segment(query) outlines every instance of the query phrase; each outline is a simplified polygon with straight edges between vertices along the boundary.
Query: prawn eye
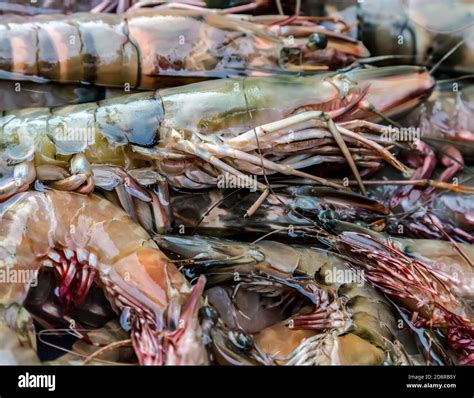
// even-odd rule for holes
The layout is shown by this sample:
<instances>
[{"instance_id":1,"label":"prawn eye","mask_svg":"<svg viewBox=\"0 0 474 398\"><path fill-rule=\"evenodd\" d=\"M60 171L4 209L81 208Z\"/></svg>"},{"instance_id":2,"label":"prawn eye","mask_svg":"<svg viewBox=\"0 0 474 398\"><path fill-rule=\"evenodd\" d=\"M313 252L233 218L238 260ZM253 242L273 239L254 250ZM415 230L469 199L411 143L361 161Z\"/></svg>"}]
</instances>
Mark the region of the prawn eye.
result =
<instances>
[{"instance_id":1,"label":"prawn eye","mask_svg":"<svg viewBox=\"0 0 474 398\"><path fill-rule=\"evenodd\" d=\"M316 50L321 50L326 48L328 44L328 40L326 35L318 33L313 33L308 39L306 43L305 43L307 48L313 51Z\"/></svg>"},{"instance_id":2,"label":"prawn eye","mask_svg":"<svg viewBox=\"0 0 474 398\"><path fill-rule=\"evenodd\" d=\"M241 350L245 352L246 352L250 351L253 346L252 338L245 333L241 332L231 332L229 335L230 339L235 346Z\"/></svg>"},{"instance_id":3,"label":"prawn eye","mask_svg":"<svg viewBox=\"0 0 474 398\"><path fill-rule=\"evenodd\" d=\"M210 320L213 324L217 323L218 319L218 315L214 308L210 306L206 305L208 306L201 307L199 311L199 316L201 320Z\"/></svg>"}]
</instances>

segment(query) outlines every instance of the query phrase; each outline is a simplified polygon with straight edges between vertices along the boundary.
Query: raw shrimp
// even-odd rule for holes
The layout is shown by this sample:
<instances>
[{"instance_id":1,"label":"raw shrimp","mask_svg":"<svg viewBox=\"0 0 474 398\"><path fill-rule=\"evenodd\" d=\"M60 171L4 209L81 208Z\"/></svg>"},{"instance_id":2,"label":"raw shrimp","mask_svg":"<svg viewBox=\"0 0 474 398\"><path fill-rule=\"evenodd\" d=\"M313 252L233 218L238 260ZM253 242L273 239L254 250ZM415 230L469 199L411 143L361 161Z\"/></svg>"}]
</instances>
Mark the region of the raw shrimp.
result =
<instances>
[{"instance_id":1,"label":"raw shrimp","mask_svg":"<svg viewBox=\"0 0 474 398\"><path fill-rule=\"evenodd\" d=\"M196 314L205 280L201 278L193 289L142 228L136 224L122 211L109 202L94 195L87 196L56 191L43 193L31 192L19 194L2 205L0 219L0 271L11 278L0 286L0 303L5 309L15 305L22 306L34 280L42 267L52 268L57 276L58 294L66 309L79 307L84 300L92 284L102 287L115 311L120 314L123 326L129 330L135 352L141 364L205 364L209 361L201 337L200 327Z\"/></svg>"}]
</instances>

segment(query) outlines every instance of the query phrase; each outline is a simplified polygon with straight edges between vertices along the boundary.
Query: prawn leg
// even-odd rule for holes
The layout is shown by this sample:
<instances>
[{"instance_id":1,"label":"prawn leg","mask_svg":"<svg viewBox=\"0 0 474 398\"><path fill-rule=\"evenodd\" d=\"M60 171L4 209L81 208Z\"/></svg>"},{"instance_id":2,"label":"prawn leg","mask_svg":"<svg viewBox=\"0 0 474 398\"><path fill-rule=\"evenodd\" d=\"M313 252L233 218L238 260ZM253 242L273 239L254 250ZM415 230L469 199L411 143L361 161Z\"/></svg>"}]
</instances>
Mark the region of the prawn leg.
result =
<instances>
[{"instance_id":1,"label":"prawn leg","mask_svg":"<svg viewBox=\"0 0 474 398\"><path fill-rule=\"evenodd\" d=\"M95 186L92 175L92 170L88 160L83 154L75 154L70 161L70 176L54 181L49 182L49 184L52 188L64 191L76 191L79 193L89 193L93 191Z\"/></svg>"},{"instance_id":2,"label":"prawn leg","mask_svg":"<svg viewBox=\"0 0 474 398\"><path fill-rule=\"evenodd\" d=\"M0 201L4 201L18 193L27 190L31 184L35 181L37 176L35 168L33 162L29 161L25 161L14 166L14 168L11 176L5 178L0 181Z\"/></svg>"},{"instance_id":3,"label":"prawn leg","mask_svg":"<svg viewBox=\"0 0 474 398\"><path fill-rule=\"evenodd\" d=\"M345 188L325 179L308 174L295 169L289 165L280 165L275 162L269 161L256 155L252 155L238 149L243 143L254 138L258 140L258 135L265 142L265 135L284 129L287 129L309 121L321 121L326 124L329 130L344 156L350 167L357 181L362 192L366 194L365 188L359 172L352 156L336 125L328 113L316 111L311 111L288 117L279 121L261 125L241 135L226 142L230 147L207 144L200 144L185 140L178 139L176 143L172 144L178 149L190 154L195 155L210 162L220 169L235 175L241 174L214 156L229 157L233 159L248 162L255 165L261 165L267 169L284 174L297 176L314 180L318 183L336 188ZM261 184L260 189L267 189Z\"/></svg>"},{"instance_id":4,"label":"prawn leg","mask_svg":"<svg viewBox=\"0 0 474 398\"><path fill-rule=\"evenodd\" d=\"M249 141L256 141L260 139L265 143L265 136L275 132L297 126L303 123L313 121L321 121L326 125L343 154L355 177L362 192L366 194L365 186L352 156L346 144L338 127L329 113L316 111L305 112L274 122L259 126L239 136L226 142L233 147L238 147L242 145L246 145ZM350 131L347 130L344 133L351 136ZM293 171L285 173L292 175ZM377 147L377 150L381 150L382 148ZM400 168L402 165L397 164ZM353 134L351 138L355 138ZM328 185L326 180L326 185Z\"/></svg>"}]
</instances>

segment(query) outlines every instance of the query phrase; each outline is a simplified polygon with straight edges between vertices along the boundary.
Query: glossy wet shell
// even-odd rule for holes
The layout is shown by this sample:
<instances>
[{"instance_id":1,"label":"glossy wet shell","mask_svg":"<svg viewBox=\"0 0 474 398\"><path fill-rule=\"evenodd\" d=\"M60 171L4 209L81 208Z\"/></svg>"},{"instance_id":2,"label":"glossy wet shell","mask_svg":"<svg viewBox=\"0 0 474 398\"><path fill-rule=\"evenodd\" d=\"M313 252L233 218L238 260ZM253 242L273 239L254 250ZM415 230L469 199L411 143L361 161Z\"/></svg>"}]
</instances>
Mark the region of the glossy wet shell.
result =
<instances>
[{"instance_id":1,"label":"glossy wet shell","mask_svg":"<svg viewBox=\"0 0 474 398\"><path fill-rule=\"evenodd\" d=\"M74 154L84 152L90 161L112 163L125 164L127 156L120 147L130 143L147 146L156 142L158 135L157 131L163 114L161 100L156 98L152 93L142 93L128 96L119 100L114 99L106 100L100 102L55 108L41 108L4 112L4 116L0 118L0 142L2 150L2 158L4 162L16 163L31 159L35 152L39 152L52 159L64 157Z\"/></svg>"}]
</instances>

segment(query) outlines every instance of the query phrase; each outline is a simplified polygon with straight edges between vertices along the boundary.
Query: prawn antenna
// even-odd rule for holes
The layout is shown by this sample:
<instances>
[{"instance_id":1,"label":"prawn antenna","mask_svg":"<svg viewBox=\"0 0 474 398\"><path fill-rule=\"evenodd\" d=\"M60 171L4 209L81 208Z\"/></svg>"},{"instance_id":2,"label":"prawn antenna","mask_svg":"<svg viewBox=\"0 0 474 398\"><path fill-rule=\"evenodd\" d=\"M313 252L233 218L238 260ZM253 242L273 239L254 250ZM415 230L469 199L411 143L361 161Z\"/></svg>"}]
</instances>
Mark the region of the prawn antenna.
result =
<instances>
[{"instance_id":1,"label":"prawn antenna","mask_svg":"<svg viewBox=\"0 0 474 398\"><path fill-rule=\"evenodd\" d=\"M464 45L465 40L464 39L460 41L447 52L431 69L429 72L430 75L433 75L434 73L448 57L452 55L463 43Z\"/></svg>"}]
</instances>

